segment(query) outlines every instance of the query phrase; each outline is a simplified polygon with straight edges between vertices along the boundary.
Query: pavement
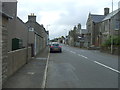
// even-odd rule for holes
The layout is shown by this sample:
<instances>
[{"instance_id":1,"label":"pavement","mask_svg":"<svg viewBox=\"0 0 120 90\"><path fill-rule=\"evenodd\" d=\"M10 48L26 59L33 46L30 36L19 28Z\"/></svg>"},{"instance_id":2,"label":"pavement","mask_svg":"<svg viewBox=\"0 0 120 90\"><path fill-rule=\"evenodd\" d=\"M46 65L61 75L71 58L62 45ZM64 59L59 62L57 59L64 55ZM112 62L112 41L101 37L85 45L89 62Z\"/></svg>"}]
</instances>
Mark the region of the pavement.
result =
<instances>
[{"instance_id":1,"label":"pavement","mask_svg":"<svg viewBox=\"0 0 120 90\"><path fill-rule=\"evenodd\" d=\"M46 66L48 58L49 53L48 48L47 46L44 50L43 50L34 58L27 64L26 64L12 76L9 78L7 82L3 85L3 89L8 88L39 88L43 87L44 80L45 78Z\"/></svg>"}]
</instances>

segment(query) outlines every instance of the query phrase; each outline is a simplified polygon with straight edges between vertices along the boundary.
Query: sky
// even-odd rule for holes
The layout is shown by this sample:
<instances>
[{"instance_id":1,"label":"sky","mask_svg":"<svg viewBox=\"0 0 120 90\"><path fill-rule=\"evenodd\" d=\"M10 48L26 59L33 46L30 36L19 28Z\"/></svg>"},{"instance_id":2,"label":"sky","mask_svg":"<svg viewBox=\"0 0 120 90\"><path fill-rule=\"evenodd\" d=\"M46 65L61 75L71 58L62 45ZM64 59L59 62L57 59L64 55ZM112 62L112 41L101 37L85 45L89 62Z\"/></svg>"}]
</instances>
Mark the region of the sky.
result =
<instances>
[{"instance_id":1,"label":"sky","mask_svg":"<svg viewBox=\"0 0 120 90\"><path fill-rule=\"evenodd\" d=\"M104 13L104 8L106 7L110 8L110 13L112 10L112 0L17 0L18 2L18 9L17 7L18 17L19 17L25 22L27 22L28 18L28 14L29 16L32 12L33 13L37 16L37 21L39 24L43 24L46 29L47 30L49 31L49 35L50 39L53 39L61 36L65 36L69 34L67 33L74 28L73 27L79 23L81 23L83 29L87 28L86 27L86 23L88 18L89 13L103 15ZM118 7L118 3L120 0L113 0L113 10L116 10Z\"/></svg>"}]
</instances>

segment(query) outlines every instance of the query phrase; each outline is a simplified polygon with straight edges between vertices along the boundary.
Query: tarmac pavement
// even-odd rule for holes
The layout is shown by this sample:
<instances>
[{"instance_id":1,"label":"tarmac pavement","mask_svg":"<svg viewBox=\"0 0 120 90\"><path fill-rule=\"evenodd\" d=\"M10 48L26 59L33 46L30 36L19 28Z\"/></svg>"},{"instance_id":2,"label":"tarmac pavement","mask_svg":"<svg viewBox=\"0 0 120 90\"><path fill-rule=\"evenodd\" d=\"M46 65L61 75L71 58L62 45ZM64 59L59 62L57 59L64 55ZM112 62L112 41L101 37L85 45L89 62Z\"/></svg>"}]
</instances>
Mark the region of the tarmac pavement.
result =
<instances>
[{"instance_id":1,"label":"tarmac pavement","mask_svg":"<svg viewBox=\"0 0 120 90\"><path fill-rule=\"evenodd\" d=\"M45 72L46 66L46 65L48 58L49 52L48 47L46 48L34 58L27 64L25 65L12 76L9 78L7 82L3 85L3 89L8 88L39 88L43 87L43 83L45 78L45 75L44 75L46 71Z\"/></svg>"}]
</instances>

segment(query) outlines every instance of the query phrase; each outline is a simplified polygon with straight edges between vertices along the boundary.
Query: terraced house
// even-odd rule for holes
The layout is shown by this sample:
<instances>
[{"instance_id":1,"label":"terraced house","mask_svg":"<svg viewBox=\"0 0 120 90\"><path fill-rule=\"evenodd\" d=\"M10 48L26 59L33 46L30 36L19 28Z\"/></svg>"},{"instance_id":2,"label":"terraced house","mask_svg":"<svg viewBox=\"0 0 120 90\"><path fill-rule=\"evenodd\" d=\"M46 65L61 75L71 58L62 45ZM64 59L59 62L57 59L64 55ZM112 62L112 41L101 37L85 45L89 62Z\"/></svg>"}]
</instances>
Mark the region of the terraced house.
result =
<instances>
[{"instance_id":1,"label":"terraced house","mask_svg":"<svg viewBox=\"0 0 120 90\"><path fill-rule=\"evenodd\" d=\"M88 47L92 46L96 47L100 47L106 40L107 39L109 38L107 37L114 36L118 35L120 25L119 22L120 16L119 18L120 13L120 9L118 9L110 13L109 12L109 8L105 8L104 11L104 15L89 14L88 19L86 25L87 25L88 35L88 40L89 38L88 43Z\"/></svg>"},{"instance_id":2,"label":"terraced house","mask_svg":"<svg viewBox=\"0 0 120 90\"><path fill-rule=\"evenodd\" d=\"M110 13L102 20L100 24L99 31L100 32L102 37L101 38L101 42L105 42L104 41L111 36L118 36L119 32L120 27L119 29L120 26L119 22L120 18L119 15L120 17L120 9L118 9Z\"/></svg>"},{"instance_id":3,"label":"terraced house","mask_svg":"<svg viewBox=\"0 0 120 90\"><path fill-rule=\"evenodd\" d=\"M40 51L40 50L44 49L47 44L48 38L48 33L49 35L48 31L45 30L44 26L39 24L36 20L36 17L33 12L31 15L28 15L28 21L26 22L26 26L27 26L29 30L29 35L28 33L29 37L28 35L29 39L29 41L28 39L29 44L32 48L33 52L32 50L33 53L33 56L38 54Z\"/></svg>"},{"instance_id":4,"label":"terraced house","mask_svg":"<svg viewBox=\"0 0 120 90\"><path fill-rule=\"evenodd\" d=\"M7 74L6 70L7 62L6 64L7 58L7 47L6 49L7 45L7 41L8 31L7 26L9 19L12 19L12 17L6 13L4 12L2 11L4 10L0 10L0 89L2 89L2 84L6 78ZM2 7L2 2L0 2L0 7Z\"/></svg>"},{"instance_id":5,"label":"terraced house","mask_svg":"<svg viewBox=\"0 0 120 90\"><path fill-rule=\"evenodd\" d=\"M31 22L32 22L36 20L36 16L29 16L29 21L26 23L23 22L17 15L17 1L13 2L2 2L2 11L1 9L0 14L2 17L2 19L0 17L0 20L2 20L2 21L2 26L0 21L0 25L0 31L2 35L2 38L1 36L0 40L4 41L0 44L1 47L2 45L2 49L0 49L2 53L0 61L1 59L2 61L0 62L2 65L2 73L0 73L0 78L2 77L2 79L0 79L4 84L9 77L10 77L19 69L24 65L29 62L30 58L36 55L40 52L40 50L44 49L46 47L49 33L45 29L43 26L44 25L39 25L39 24L35 22L35 23L32 27Z\"/></svg>"}]
</instances>

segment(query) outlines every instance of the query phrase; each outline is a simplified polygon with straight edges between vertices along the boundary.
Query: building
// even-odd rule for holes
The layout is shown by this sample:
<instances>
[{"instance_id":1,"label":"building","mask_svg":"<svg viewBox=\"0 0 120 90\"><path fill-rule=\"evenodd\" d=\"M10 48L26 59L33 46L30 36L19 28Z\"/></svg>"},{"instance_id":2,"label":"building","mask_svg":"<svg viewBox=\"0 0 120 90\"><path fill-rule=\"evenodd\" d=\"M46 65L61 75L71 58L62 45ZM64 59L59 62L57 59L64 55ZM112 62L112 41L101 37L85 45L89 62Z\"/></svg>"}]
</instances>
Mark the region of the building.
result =
<instances>
[{"instance_id":1,"label":"building","mask_svg":"<svg viewBox=\"0 0 120 90\"><path fill-rule=\"evenodd\" d=\"M0 11L0 42L1 40L0 45L0 54L1 52L0 57L0 90L2 87L2 83L5 82L7 75L7 70L6 72L7 65L6 60L7 62L7 47L6 49L7 45L7 41L8 31L7 26L9 19L12 19L12 17L2 11Z\"/></svg>"},{"instance_id":2,"label":"building","mask_svg":"<svg viewBox=\"0 0 120 90\"><path fill-rule=\"evenodd\" d=\"M74 39L75 35L75 31L74 30L70 30L72 31L69 31L68 40L68 45L73 46L75 46L75 40Z\"/></svg>"},{"instance_id":3,"label":"building","mask_svg":"<svg viewBox=\"0 0 120 90\"><path fill-rule=\"evenodd\" d=\"M86 40L87 36L86 35L88 34L88 30L84 29L81 29L81 24L79 23L76 28L76 25L73 30L69 31L69 35L67 37L67 43L71 46L81 47L85 47L86 43L87 38Z\"/></svg>"},{"instance_id":4,"label":"building","mask_svg":"<svg viewBox=\"0 0 120 90\"><path fill-rule=\"evenodd\" d=\"M26 25L29 29L29 35L28 33L29 37L28 35L29 39L29 43L28 41L29 45L31 45L33 54L33 56L37 55L41 50L45 48L48 42L49 33L45 30L44 26L39 24L38 22L37 24L36 17L33 13L30 15L28 15L28 22L27 20Z\"/></svg>"},{"instance_id":5,"label":"building","mask_svg":"<svg viewBox=\"0 0 120 90\"><path fill-rule=\"evenodd\" d=\"M80 43L80 47L87 47L88 45L88 39L87 34L88 36L88 30L86 29L81 29L80 32L80 37L79 35Z\"/></svg>"},{"instance_id":6,"label":"building","mask_svg":"<svg viewBox=\"0 0 120 90\"><path fill-rule=\"evenodd\" d=\"M2 88L2 84L6 81L7 75L7 59L8 59L7 55L8 49L7 51L7 46L8 38L7 40L8 34L8 30L7 26L10 19L12 19L12 16L8 15L10 14L4 11L6 10L3 10L3 2L0 2L0 8L2 4L2 9L0 11L0 54L1 52L0 57L0 90Z\"/></svg>"},{"instance_id":7,"label":"building","mask_svg":"<svg viewBox=\"0 0 120 90\"><path fill-rule=\"evenodd\" d=\"M107 38L108 39L109 37L118 36L118 33L120 29L119 26L120 28L120 22L119 24L120 20L119 22L120 18L119 15L120 17L120 9L118 9L110 13L101 21L99 29L101 39L100 37L100 42L101 40L100 44L101 44L105 42Z\"/></svg>"},{"instance_id":8,"label":"building","mask_svg":"<svg viewBox=\"0 0 120 90\"><path fill-rule=\"evenodd\" d=\"M45 48L48 42L49 34L49 32L45 30L45 28L41 25L36 22L36 16L33 15L28 17L29 18L27 23L25 23L18 17L17 16L17 1L13 2L2 2L2 9L0 12L0 41L1 39L0 48L1 53L2 51L0 58L1 58L0 65L3 68L0 68L2 72L2 74L0 71L0 85L5 83L6 80L11 76L24 65L30 61L31 56L37 55L39 51ZM1 2L0 4L1 6Z\"/></svg>"},{"instance_id":9,"label":"building","mask_svg":"<svg viewBox=\"0 0 120 90\"><path fill-rule=\"evenodd\" d=\"M6 19L3 18L4 20L3 24L1 25L6 26L2 29L4 29L2 32L2 37L3 41L2 45L3 53L2 51L3 56L2 61L2 81L4 85L5 81L19 69L30 59L31 55L31 48L28 48L27 41L27 35L28 29L23 21L18 17L17 16L17 1L14 2L2 2L2 14ZM8 16L11 16L12 19L9 19L8 21ZM4 22L7 22L7 24L5 23Z\"/></svg>"},{"instance_id":10,"label":"building","mask_svg":"<svg viewBox=\"0 0 120 90\"><path fill-rule=\"evenodd\" d=\"M86 26L87 25L88 34L87 38L88 36L88 47L92 46L96 47L100 47L106 40L107 39L110 37L118 35L120 25L119 22L120 9L118 9L110 13L109 12L109 8L104 8L104 15L101 15L89 14L87 22Z\"/></svg>"},{"instance_id":11,"label":"building","mask_svg":"<svg viewBox=\"0 0 120 90\"><path fill-rule=\"evenodd\" d=\"M89 14L86 26L87 26L88 34L88 47L95 45L93 46L98 46L96 42L97 37L99 33L98 29L99 31L99 24L105 17L105 15L98 15L89 13Z\"/></svg>"},{"instance_id":12,"label":"building","mask_svg":"<svg viewBox=\"0 0 120 90\"><path fill-rule=\"evenodd\" d=\"M13 19L11 20L9 20L9 22L7 26L8 29L9 27L8 36L8 52L22 48L28 47L27 46L27 33L28 29L23 21L18 17L17 16L17 1L15 2L4 2L3 5L3 11L7 13L13 17ZM20 45L17 45L17 42L15 45L15 40L18 40L19 41L18 44L21 43Z\"/></svg>"}]
</instances>

